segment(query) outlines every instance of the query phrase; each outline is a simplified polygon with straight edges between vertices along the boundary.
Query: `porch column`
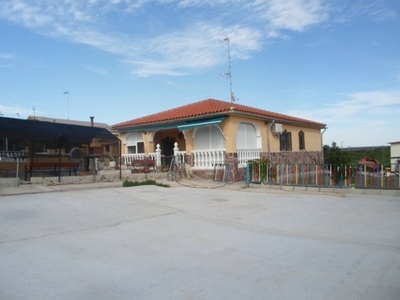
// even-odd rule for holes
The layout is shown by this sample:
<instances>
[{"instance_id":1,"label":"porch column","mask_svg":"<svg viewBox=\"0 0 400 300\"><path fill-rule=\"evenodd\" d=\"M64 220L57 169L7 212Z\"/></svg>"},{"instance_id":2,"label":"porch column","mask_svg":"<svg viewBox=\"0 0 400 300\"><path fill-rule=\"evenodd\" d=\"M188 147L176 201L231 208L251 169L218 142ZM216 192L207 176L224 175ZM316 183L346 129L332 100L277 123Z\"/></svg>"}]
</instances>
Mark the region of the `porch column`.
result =
<instances>
[{"instance_id":1,"label":"porch column","mask_svg":"<svg viewBox=\"0 0 400 300\"><path fill-rule=\"evenodd\" d=\"M158 143L156 146L156 167L157 169L161 168L161 151L160 146Z\"/></svg>"},{"instance_id":2,"label":"porch column","mask_svg":"<svg viewBox=\"0 0 400 300\"><path fill-rule=\"evenodd\" d=\"M174 156L175 164L178 164L179 160L179 150L178 143L176 142L174 143L174 147L173 152L174 150Z\"/></svg>"}]
</instances>

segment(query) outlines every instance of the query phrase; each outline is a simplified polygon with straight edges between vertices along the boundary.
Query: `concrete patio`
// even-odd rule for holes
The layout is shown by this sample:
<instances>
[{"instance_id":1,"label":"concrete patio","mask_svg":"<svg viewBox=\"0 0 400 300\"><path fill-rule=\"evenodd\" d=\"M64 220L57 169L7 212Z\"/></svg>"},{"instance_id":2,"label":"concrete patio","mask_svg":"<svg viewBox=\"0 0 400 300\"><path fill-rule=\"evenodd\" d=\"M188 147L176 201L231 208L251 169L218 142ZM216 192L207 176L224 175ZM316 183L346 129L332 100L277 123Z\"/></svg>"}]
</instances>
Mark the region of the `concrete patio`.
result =
<instances>
[{"instance_id":1,"label":"concrete patio","mask_svg":"<svg viewBox=\"0 0 400 300\"><path fill-rule=\"evenodd\" d=\"M230 186L212 189L184 187L176 184L170 188L146 186L132 188L112 187L84 190L64 190L43 193L0 196L0 299L258 299L400 299L400 197L364 195L352 195L342 196L287 192L276 190L246 189Z\"/></svg>"}]
</instances>

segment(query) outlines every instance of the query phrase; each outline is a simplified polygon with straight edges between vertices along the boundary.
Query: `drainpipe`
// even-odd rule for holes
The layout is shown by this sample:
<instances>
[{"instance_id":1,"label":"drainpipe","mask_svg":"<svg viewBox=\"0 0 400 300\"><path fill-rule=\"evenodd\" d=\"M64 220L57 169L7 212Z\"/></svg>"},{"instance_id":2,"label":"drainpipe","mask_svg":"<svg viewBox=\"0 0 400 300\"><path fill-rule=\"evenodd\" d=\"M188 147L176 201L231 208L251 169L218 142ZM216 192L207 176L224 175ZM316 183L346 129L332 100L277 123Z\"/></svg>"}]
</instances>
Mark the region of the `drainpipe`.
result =
<instances>
[{"instance_id":1,"label":"drainpipe","mask_svg":"<svg viewBox=\"0 0 400 300\"><path fill-rule=\"evenodd\" d=\"M321 134L321 144L322 160L322 164L324 164L324 158L323 143L323 135L327 128L328 127L325 127Z\"/></svg>"},{"instance_id":2,"label":"drainpipe","mask_svg":"<svg viewBox=\"0 0 400 300\"><path fill-rule=\"evenodd\" d=\"M272 120L271 124L267 127L267 140L268 154L268 158L271 163L271 159L270 144L270 140L269 135L271 128L275 122L275 120Z\"/></svg>"}]
</instances>

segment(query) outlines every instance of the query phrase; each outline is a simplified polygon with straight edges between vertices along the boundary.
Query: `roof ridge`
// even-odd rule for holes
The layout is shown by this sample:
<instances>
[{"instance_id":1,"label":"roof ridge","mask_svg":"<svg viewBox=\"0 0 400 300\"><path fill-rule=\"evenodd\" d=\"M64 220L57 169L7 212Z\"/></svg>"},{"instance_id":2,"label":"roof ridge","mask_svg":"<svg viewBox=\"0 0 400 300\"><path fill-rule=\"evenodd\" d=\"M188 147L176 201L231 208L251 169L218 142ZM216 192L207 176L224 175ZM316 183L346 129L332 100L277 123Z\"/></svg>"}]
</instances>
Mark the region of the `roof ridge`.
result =
<instances>
[{"instance_id":1,"label":"roof ridge","mask_svg":"<svg viewBox=\"0 0 400 300\"><path fill-rule=\"evenodd\" d=\"M208 98L200 101L184 105L149 115L112 125L112 128L141 125L182 119L205 115L209 115L227 112L234 106L235 111L257 115L262 117L282 119L284 121L301 122L316 126L325 127L326 124L321 123L305 119L257 108L242 104L234 103L211 98Z\"/></svg>"}]
</instances>

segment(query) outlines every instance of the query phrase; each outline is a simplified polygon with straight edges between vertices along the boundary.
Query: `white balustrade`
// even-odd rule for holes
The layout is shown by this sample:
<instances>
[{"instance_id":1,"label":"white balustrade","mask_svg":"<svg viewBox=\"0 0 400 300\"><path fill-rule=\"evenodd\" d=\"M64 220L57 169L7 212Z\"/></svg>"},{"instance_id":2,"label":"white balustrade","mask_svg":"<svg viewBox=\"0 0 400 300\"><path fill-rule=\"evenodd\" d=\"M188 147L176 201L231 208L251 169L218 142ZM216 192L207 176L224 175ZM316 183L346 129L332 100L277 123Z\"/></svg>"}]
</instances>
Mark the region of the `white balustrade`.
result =
<instances>
[{"instance_id":1,"label":"white balustrade","mask_svg":"<svg viewBox=\"0 0 400 300\"><path fill-rule=\"evenodd\" d=\"M122 157L125 165L131 165L133 160L144 159L145 159L145 154L143 153L139 153L141 154L123 154Z\"/></svg>"},{"instance_id":2,"label":"white balustrade","mask_svg":"<svg viewBox=\"0 0 400 300\"><path fill-rule=\"evenodd\" d=\"M174 145L174 150L173 148L174 153L175 161L177 164L183 163L184 165L185 161L186 151L180 151L178 145L179 144L175 142Z\"/></svg>"},{"instance_id":3,"label":"white balustrade","mask_svg":"<svg viewBox=\"0 0 400 300\"><path fill-rule=\"evenodd\" d=\"M214 168L215 165L220 164L224 164L225 162L225 149L214 149L210 150L192 150L192 154L194 159L194 164L193 168L196 169L207 169Z\"/></svg>"},{"instance_id":4,"label":"white balustrade","mask_svg":"<svg viewBox=\"0 0 400 300\"><path fill-rule=\"evenodd\" d=\"M238 163L239 167L244 167L246 166L248 161L253 160L260 159L260 155L262 150L261 148L239 148L237 149L238 159Z\"/></svg>"}]
</instances>

